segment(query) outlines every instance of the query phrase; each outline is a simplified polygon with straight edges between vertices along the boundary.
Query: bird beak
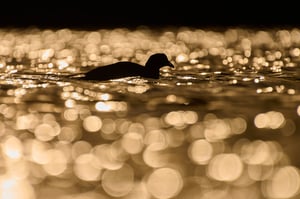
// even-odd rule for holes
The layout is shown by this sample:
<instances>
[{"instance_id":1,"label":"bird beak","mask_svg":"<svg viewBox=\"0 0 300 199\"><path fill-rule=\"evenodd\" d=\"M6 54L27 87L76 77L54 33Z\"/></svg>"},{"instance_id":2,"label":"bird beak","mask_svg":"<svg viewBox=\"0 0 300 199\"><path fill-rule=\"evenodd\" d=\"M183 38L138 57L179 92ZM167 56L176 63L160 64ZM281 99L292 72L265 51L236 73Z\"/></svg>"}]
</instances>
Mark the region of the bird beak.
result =
<instances>
[{"instance_id":1,"label":"bird beak","mask_svg":"<svg viewBox=\"0 0 300 199\"><path fill-rule=\"evenodd\" d=\"M176 68L175 67L170 61L168 65L169 66L172 68Z\"/></svg>"}]
</instances>

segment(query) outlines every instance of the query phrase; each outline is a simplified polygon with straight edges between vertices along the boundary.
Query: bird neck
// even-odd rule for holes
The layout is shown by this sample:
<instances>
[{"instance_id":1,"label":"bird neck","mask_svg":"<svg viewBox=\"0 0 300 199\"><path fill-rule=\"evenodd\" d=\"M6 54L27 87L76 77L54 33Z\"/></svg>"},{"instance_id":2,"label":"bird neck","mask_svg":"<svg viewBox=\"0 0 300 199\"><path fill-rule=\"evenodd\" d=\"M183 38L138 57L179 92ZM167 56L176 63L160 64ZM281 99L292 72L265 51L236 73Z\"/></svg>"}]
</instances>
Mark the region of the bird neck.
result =
<instances>
[{"instance_id":1,"label":"bird neck","mask_svg":"<svg viewBox=\"0 0 300 199\"><path fill-rule=\"evenodd\" d=\"M147 67L146 65L146 71L145 75L150 77L153 78L159 78L160 72L160 70L156 68L151 67Z\"/></svg>"}]
</instances>

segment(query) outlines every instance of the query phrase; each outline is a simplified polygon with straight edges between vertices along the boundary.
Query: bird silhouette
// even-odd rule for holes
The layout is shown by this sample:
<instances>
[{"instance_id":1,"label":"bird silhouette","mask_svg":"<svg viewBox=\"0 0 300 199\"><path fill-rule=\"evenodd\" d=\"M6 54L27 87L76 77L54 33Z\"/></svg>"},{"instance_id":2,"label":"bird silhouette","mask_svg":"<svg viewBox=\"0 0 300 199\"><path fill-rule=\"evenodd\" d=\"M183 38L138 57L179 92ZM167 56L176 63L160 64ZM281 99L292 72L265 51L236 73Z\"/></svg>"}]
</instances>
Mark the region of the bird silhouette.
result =
<instances>
[{"instance_id":1,"label":"bird silhouette","mask_svg":"<svg viewBox=\"0 0 300 199\"><path fill-rule=\"evenodd\" d=\"M160 75L160 68L164 66L168 66L172 68L175 68L173 64L169 61L165 53L157 53L152 55L151 55L148 59L145 65L145 66L139 64L128 61L123 61L103 66L99 66L83 74L85 75L79 79L86 80L95 80L102 81L121 78L136 76L147 78L159 79Z\"/></svg>"}]
</instances>

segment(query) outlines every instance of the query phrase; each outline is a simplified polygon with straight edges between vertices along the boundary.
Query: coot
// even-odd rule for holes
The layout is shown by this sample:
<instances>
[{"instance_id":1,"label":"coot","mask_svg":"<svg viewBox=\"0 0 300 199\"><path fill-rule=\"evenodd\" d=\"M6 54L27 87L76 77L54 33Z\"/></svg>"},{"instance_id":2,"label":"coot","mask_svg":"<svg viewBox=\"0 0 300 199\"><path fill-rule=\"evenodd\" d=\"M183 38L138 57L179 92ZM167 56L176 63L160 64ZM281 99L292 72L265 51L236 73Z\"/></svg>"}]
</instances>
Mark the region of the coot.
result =
<instances>
[{"instance_id":1,"label":"coot","mask_svg":"<svg viewBox=\"0 0 300 199\"><path fill-rule=\"evenodd\" d=\"M145 66L135 63L128 61L123 61L103 66L100 66L93 69L85 73L83 77L80 78L83 80L96 80L101 81L114 79L134 76L138 76L148 78L158 79L160 75L160 68L164 66L168 66L174 68L174 66L168 59L165 53L157 53L152 55L148 58L148 59L145 65Z\"/></svg>"}]
</instances>

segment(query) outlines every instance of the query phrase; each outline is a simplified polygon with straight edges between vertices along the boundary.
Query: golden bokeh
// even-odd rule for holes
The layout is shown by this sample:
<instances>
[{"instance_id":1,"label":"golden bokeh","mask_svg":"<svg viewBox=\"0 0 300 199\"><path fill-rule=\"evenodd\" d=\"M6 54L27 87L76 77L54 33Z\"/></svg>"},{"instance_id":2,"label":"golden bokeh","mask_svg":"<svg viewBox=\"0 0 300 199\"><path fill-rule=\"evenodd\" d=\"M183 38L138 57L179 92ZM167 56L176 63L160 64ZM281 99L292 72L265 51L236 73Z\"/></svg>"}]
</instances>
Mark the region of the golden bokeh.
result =
<instances>
[{"instance_id":1,"label":"golden bokeh","mask_svg":"<svg viewBox=\"0 0 300 199\"><path fill-rule=\"evenodd\" d=\"M300 184L298 149L300 109L299 71L300 51L300 29L256 30L234 28L218 31L185 27L154 30L146 27L140 27L134 30L123 28L91 30L53 29L0 29L0 199L45 199L49 198L68 199L72 198L89 199L103 198L142 199L205 199L209 198L294 199L299 198ZM130 77L101 82L78 80L77 76L95 67L120 61L131 61L144 65L152 53L164 52L176 67L172 69L165 67L160 70L160 79Z\"/></svg>"}]
</instances>

